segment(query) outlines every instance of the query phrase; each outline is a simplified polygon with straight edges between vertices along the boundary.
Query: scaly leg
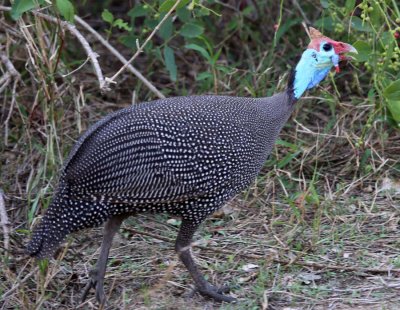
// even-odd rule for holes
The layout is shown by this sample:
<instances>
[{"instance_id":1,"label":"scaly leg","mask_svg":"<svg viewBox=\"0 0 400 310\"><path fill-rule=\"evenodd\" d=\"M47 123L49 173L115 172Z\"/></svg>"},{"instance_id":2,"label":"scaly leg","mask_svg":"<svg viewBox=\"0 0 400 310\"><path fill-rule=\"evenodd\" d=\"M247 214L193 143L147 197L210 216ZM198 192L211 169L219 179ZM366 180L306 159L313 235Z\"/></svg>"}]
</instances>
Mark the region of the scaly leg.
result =
<instances>
[{"instance_id":1,"label":"scaly leg","mask_svg":"<svg viewBox=\"0 0 400 310\"><path fill-rule=\"evenodd\" d=\"M188 270L195 283L196 288L202 296L207 296L212 298L217 301L233 302L237 299L229 296L222 295L223 290L218 289L206 281L198 269L191 255L190 251L192 238L195 232L198 227L198 225L190 222L190 221L183 219L178 235L176 240L175 249L179 256L181 260Z\"/></svg>"},{"instance_id":2,"label":"scaly leg","mask_svg":"<svg viewBox=\"0 0 400 310\"><path fill-rule=\"evenodd\" d=\"M114 235L116 234L126 216L118 215L119 216L114 216L107 221L104 227L103 238L99 258L96 264L96 267L90 271L90 279L84 289L82 296L82 302L86 299L87 295L91 288L95 288L96 292L96 298L102 307L106 303L106 298L104 292L103 283L104 285L104 278L107 265L107 262Z\"/></svg>"}]
</instances>

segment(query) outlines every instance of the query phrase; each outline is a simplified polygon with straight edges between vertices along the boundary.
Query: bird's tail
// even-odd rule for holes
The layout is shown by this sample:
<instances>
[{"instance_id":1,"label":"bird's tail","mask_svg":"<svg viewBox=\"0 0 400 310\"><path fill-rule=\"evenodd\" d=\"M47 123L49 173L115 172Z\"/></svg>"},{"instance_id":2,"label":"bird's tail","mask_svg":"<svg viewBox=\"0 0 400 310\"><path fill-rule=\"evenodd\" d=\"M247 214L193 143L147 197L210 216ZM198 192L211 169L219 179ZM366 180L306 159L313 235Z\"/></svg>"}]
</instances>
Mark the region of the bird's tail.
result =
<instances>
[{"instance_id":1,"label":"bird's tail","mask_svg":"<svg viewBox=\"0 0 400 310\"><path fill-rule=\"evenodd\" d=\"M59 246L68 234L86 228L95 227L100 225L109 218L109 210L108 206L101 202L91 201L79 199L62 198L66 196L62 194L56 194L40 223L34 228L32 237L26 247L26 251L30 256L38 258L48 258L52 257Z\"/></svg>"},{"instance_id":2,"label":"bird's tail","mask_svg":"<svg viewBox=\"0 0 400 310\"><path fill-rule=\"evenodd\" d=\"M33 233L31 239L27 245L26 250L29 255L33 257L42 258L49 258L53 256L60 243L61 243L69 232L65 227L60 227L60 218L61 214L57 214L62 210L62 205L60 200L56 197L55 197L46 212L40 223L34 228Z\"/></svg>"}]
</instances>

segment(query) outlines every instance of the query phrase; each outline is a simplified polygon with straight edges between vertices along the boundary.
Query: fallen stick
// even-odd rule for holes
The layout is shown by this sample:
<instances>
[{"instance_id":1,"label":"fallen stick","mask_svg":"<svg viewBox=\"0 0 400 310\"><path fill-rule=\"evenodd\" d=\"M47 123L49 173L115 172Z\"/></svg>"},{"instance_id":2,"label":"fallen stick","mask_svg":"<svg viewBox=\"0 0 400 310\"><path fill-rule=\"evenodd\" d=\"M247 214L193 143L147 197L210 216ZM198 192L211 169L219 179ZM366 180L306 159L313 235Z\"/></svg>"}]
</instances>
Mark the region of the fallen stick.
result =
<instances>
[{"instance_id":1,"label":"fallen stick","mask_svg":"<svg viewBox=\"0 0 400 310\"><path fill-rule=\"evenodd\" d=\"M8 218L3 195L4 195L3 191L0 187L0 223L2 227L3 231L4 248L7 252L9 249L9 247L10 223Z\"/></svg>"}]
</instances>

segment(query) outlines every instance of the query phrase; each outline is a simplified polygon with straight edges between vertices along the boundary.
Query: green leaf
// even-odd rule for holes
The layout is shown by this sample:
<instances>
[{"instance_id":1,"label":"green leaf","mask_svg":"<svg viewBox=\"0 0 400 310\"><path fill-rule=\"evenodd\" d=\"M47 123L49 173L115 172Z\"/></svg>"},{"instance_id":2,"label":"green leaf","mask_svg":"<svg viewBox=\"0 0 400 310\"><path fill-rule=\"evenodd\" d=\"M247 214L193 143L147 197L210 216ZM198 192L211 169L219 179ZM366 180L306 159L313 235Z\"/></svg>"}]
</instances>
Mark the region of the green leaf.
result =
<instances>
[{"instance_id":1,"label":"green leaf","mask_svg":"<svg viewBox=\"0 0 400 310\"><path fill-rule=\"evenodd\" d=\"M360 41L357 41L352 45L357 49L358 53L359 54L352 54L352 56L356 59L361 62L367 61L369 58L372 52L372 49L370 45L364 41L358 40Z\"/></svg>"},{"instance_id":2,"label":"green leaf","mask_svg":"<svg viewBox=\"0 0 400 310\"><path fill-rule=\"evenodd\" d=\"M181 21L185 23L189 22L191 18L191 12L186 8L182 8L177 10L177 14L180 20Z\"/></svg>"},{"instance_id":3,"label":"green leaf","mask_svg":"<svg viewBox=\"0 0 400 310\"><path fill-rule=\"evenodd\" d=\"M291 150L295 151L299 150L299 146L295 144L285 141L286 140L277 139L275 144L278 145L279 145L290 148Z\"/></svg>"},{"instance_id":4,"label":"green leaf","mask_svg":"<svg viewBox=\"0 0 400 310\"><path fill-rule=\"evenodd\" d=\"M385 98L387 102L387 106L393 118L396 122L400 123L400 79L398 79L385 88L383 92Z\"/></svg>"},{"instance_id":5,"label":"green leaf","mask_svg":"<svg viewBox=\"0 0 400 310\"><path fill-rule=\"evenodd\" d=\"M227 67L222 65L216 65L215 68L219 71L224 73L225 74L232 74L235 70L234 71L231 67Z\"/></svg>"},{"instance_id":6,"label":"green leaf","mask_svg":"<svg viewBox=\"0 0 400 310\"><path fill-rule=\"evenodd\" d=\"M198 51L201 55L209 61L211 61L211 58L208 52L202 47L196 44L187 44L189 45L185 45L185 48L194 50Z\"/></svg>"},{"instance_id":7,"label":"green leaf","mask_svg":"<svg viewBox=\"0 0 400 310\"><path fill-rule=\"evenodd\" d=\"M211 61L211 65L213 65L213 67L216 63L222 51L222 49L220 49L212 56Z\"/></svg>"},{"instance_id":8,"label":"green leaf","mask_svg":"<svg viewBox=\"0 0 400 310\"><path fill-rule=\"evenodd\" d=\"M213 49L213 47L216 45L212 42L210 42L210 40L205 36L199 36L198 39L200 39L205 45L207 51L211 56Z\"/></svg>"},{"instance_id":9,"label":"green leaf","mask_svg":"<svg viewBox=\"0 0 400 310\"><path fill-rule=\"evenodd\" d=\"M400 100L389 100L387 101L388 105L388 109L389 109L392 116L394 120L400 124Z\"/></svg>"},{"instance_id":10,"label":"green leaf","mask_svg":"<svg viewBox=\"0 0 400 310\"><path fill-rule=\"evenodd\" d=\"M104 10L101 15L102 19L107 22L107 23L112 24L114 20L114 16L113 15L108 9L104 9Z\"/></svg>"},{"instance_id":11,"label":"green leaf","mask_svg":"<svg viewBox=\"0 0 400 310\"><path fill-rule=\"evenodd\" d=\"M320 5L321 3L322 8L326 9L329 8L329 1L327 0L320 0Z\"/></svg>"},{"instance_id":12,"label":"green leaf","mask_svg":"<svg viewBox=\"0 0 400 310\"><path fill-rule=\"evenodd\" d=\"M177 79L177 68L175 60L174 52L170 47L166 46L164 48L164 58L167 70L169 71L170 77L172 81L176 81Z\"/></svg>"},{"instance_id":13,"label":"green leaf","mask_svg":"<svg viewBox=\"0 0 400 310\"><path fill-rule=\"evenodd\" d=\"M74 8L72 4L69 0L56 0L56 6L61 15L68 21L72 23L74 20Z\"/></svg>"},{"instance_id":14,"label":"green leaf","mask_svg":"<svg viewBox=\"0 0 400 310\"><path fill-rule=\"evenodd\" d=\"M288 153L283 159L278 162L277 167L280 169L284 167L296 157L301 153L301 151L297 151L293 153Z\"/></svg>"},{"instance_id":15,"label":"green leaf","mask_svg":"<svg viewBox=\"0 0 400 310\"><path fill-rule=\"evenodd\" d=\"M372 153L371 149L366 149L364 153L361 158L360 165L360 166L365 168L367 164L368 159L370 158Z\"/></svg>"},{"instance_id":16,"label":"green leaf","mask_svg":"<svg viewBox=\"0 0 400 310\"><path fill-rule=\"evenodd\" d=\"M44 275L46 275L46 273L48 266L48 259L40 259L38 262L40 272Z\"/></svg>"},{"instance_id":17,"label":"green leaf","mask_svg":"<svg viewBox=\"0 0 400 310\"><path fill-rule=\"evenodd\" d=\"M384 96L387 100L400 101L400 79L397 80L393 82L388 86L384 89Z\"/></svg>"},{"instance_id":18,"label":"green leaf","mask_svg":"<svg viewBox=\"0 0 400 310\"><path fill-rule=\"evenodd\" d=\"M176 2L176 0L165 0L161 5L159 9L159 12L167 12L173 7ZM178 5L176 9L179 9L187 5L190 1L191 0L182 0L179 5Z\"/></svg>"},{"instance_id":19,"label":"green leaf","mask_svg":"<svg viewBox=\"0 0 400 310\"><path fill-rule=\"evenodd\" d=\"M41 5L42 3L43 5L44 0L38 0L40 1L32 0L15 0L12 5L11 13L11 17L15 20L16 20L21 17L22 14L34 8L37 8L37 4Z\"/></svg>"},{"instance_id":20,"label":"green leaf","mask_svg":"<svg viewBox=\"0 0 400 310\"><path fill-rule=\"evenodd\" d=\"M201 73L196 76L196 80L199 81L210 79L214 78L213 77L213 75L209 72L203 72Z\"/></svg>"},{"instance_id":21,"label":"green leaf","mask_svg":"<svg viewBox=\"0 0 400 310\"><path fill-rule=\"evenodd\" d=\"M160 26L159 32L158 32L162 39L166 40L170 38L171 37L173 32L173 28L172 17L168 17L167 19L161 27Z\"/></svg>"},{"instance_id":22,"label":"green leaf","mask_svg":"<svg viewBox=\"0 0 400 310\"><path fill-rule=\"evenodd\" d=\"M335 26L335 22L333 18L330 16L326 17L324 17L319 19L314 23L316 27L320 30L324 30L333 31Z\"/></svg>"},{"instance_id":23,"label":"green leaf","mask_svg":"<svg viewBox=\"0 0 400 310\"><path fill-rule=\"evenodd\" d=\"M196 37L200 35L204 32L204 27L198 24L192 23L185 23L180 30L180 34L185 37L192 38Z\"/></svg>"},{"instance_id":24,"label":"green leaf","mask_svg":"<svg viewBox=\"0 0 400 310\"><path fill-rule=\"evenodd\" d=\"M125 45L126 46L133 49L137 49L136 40L137 38L138 37L132 34L127 34L129 35L123 35L118 38L118 41Z\"/></svg>"},{"instance_id":25,"label":"green leaf","mask_svg":"<svg viewBox=\"0 0 400 310\"><path fill-rule=\"evenodd\" d=\"M370 5L372 8L373 9L372 12L369 12L370 19L370 23L373 25L382 25L383 19L382 21L383 16L381 13L380 7L379 3L376 2L371 0Z\"/></svg>"},{"instance_id":26,"label":"green leaf","mask_svg":"<svg viewBox=\"0 0 400 310\"><path fill-rule=\"evenodd\" d=\"M207 8L205 7L201 7L199 11L197 12L196 16L209 16L211 11ZM246 13L246 9L241 13L245 15ZM247 8L253 8L252 6L248 6Z\"/></svg>"},{"instance_id":27,"label":"green leaf","mask_svg":"<svg viewBox=\"0 0 400 310\"><path fill-rule=\"evenodd\" d=\"M144 22L145 25L152 30L155 29L155 28L158 24L159 23L158 20L154 19L146 18Z\"/></svg>"},{"instance_id":28,"label":"green leaf","mask_svg":"<svg viewBox=\"0 0 400 310\"><path fill-rule=\"evenodd\" d=\"M346 0L345 7L347 13L350 13L354 9L356 1L354 0Z\"/></svg>"},{"instance_id":29,"label":"green leaf","mask_svg":"<svg viewBox=\"0 0 400 310\"><path fill-rule=\"evenodd\" d=\"M381 45L383 49L387 50L388 48L384 46L388 45L390 49L391 45L397 46L396 38L394 36L391 32L388 31L381 33L380 40L378 41L382 41Z\"/></svg>"},{"instance_id":30,"label":"green leaf","mask_svg":"<svg viewBox=\"0 0 400 310\"><path fill-rule=\"evenodd\" d=\"M158 46L153 49L154 50L154 54L156 59L162 62L164 61L163 52L162 52L160 47Z\"/></svg>"},{"instance_id":31,"label":"green leaf","mask_svg":"<svg viewBox=\"0 0 400 310\"><path fill-rule=\"evenodd\" d=\"M132 31L132 29L128 24L128 23L119 18L113 22L113 26L115 26L119 28L120 29L122 29L128 31Z\"/></svg>"},{"instance_id":32,"label":"green leaf","mask_svg":"<svg viewBox=\"0 0 400 310\"><path fill-rule=\"evenodd\" d=\"M294 19L289 19L280 26L276 34L276 39L278 42L280 38L290 29L295 25L298 24L300 24L302 20L301 18L292 18Z\"/></svg>"},{"instance_id":33,"label":"green leaf","mask_svg":"<svg viewBox=\"0 0 400 310\"><path fill-rule=\"evenodd\" d=\"M367 32L372 32L372 29L370 25L365 22L363 22L360 18L356 16L352 16L351 21L350 19L350 24L353 29L358 31Z\"/></svg>"},{"instance_id":34,"label":"green leaf","mask_svg":"<svg viewBox=\"0 0 400 310\"><path fill-rule=\"evenodd\" d=\"M133 19L134 19L137 17L146 16L148 12L148 5L146 4L142 5L137 5L132 8L128 13L129 16Z\"/></svg>"},{"instance_id":35,"label":"green leaf","mask_svg":"<svg viewBox=\"0 0 400 310\"><path fill-rule=\"evenodd\" d=\"M165 1L160 5L159 12L167 12L172 8L176 1L174 0L167 0Z\"/></svg>"}]
</instances>

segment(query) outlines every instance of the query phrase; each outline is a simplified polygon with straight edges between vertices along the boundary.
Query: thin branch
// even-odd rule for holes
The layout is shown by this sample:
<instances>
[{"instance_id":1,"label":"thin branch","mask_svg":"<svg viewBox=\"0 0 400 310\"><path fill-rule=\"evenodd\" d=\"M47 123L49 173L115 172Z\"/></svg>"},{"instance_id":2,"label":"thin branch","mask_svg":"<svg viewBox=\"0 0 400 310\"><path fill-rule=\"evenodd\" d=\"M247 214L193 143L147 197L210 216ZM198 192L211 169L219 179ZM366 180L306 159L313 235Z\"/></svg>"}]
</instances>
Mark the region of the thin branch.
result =
<instances>
[{"instance_id":1,"label":"thin branch","mask_svg":"<svg viewBox=\"0 0 400 310\"><path fill-rule=\"evenodd\" d=\"M98 79L101 91L106 91L106 85L102 71L97 59L98 55L91 49L90 45L80 32L76 28L75 26L67 22L58 20L57 18L50 16L34 10L31 10L32 14L39 17L56 24L58 24L64 29L66 29L74 35L82 45L91 61L96 75ZM11 11L11 7L0 6L0 11Z\"/></svg>"},{"instance_id":2,"label":"thin branch","mask_svg":"<svg viewBox=\"0 0 400 310\"><path fill-rule=\"evenodd\" d=\"M123 68L127 67L129 71L133 74L145 84L149 89L151 91L161 99L165 97L155 86L134 67L130 64L126 58L124 57L112 46L95 30L88 24L77 15L75 15L75 21L96 37L99 42L103 45L113 54L124 64ZM106 86L102 72L97 60L98 55L92 51L89 44L86 40L81 34L75 27L75 26L69 23L64 21L60 21L60 26L70 31L80 41L82 45L85 49L91 61L99 81L101 91L107 91L108 83ZM59 23L59 21L55 18L42 13L36 11L32 11L33 14L54 23ZM12 9L10 7L0 6L0 11L9 11ZM159 23L157 30L161 26L164 20ZM154 33L147 39L151 39L155 32ZM147 43L142 45L142 49Z\"/></svg>"},{"instance_id":3,"label":"thin branch","mask_svg":"<svg viewBox=\"0 0 400 310\"><path fill-rule=\"evenodd\" d=\"M10 223L8 218L3 195L5 195L0 187L0 223L2 227L3 231L4 247L8 252L9 247Z\"/></svg>"},{"instance_id":4,"label":"thin branch","mask_svg":"<svg viewBox=\"0 0 400 310\"><path fill-rule=\"evenodd\" d=\"M99 55L93 51L88 42L82 34L77 30L75 26L65 21L61 21L56 18L42 13L37 11L31 11L34 15L44 19L53 23L59 24L62 28L66 29L77 38L85 50L92 63L95 73L98 79L101 91L103 92L108 90L102 71L97 59Z\"/></svg>"},{"instance_id":5,"label":"thin branch","mask_svg":"<svg viewBox=\"0 0 400 310\"><path fill-rule=\"evenodd\" d=\"M8 146L8 142L9 126L9 121L12 115L13 110L16 102L16 91L17 85L19 80L15 80L14 83L12 90L11 104L10 107L9 112L6 119L4 123L4 142L5 146ZM0 92L1 94L1 90Z\"/></svg>"},{"instance_id":6,"label":"thin branch","mask_svg":"<svg viewBox=\"0 0 400 310\"><path fill-rule=\"evenodd\" d=\"M115 83L115 81L114 81L119 74L141 53L146 45L152 38L162 25L176 8L182 0L177 0L173 6L158 24L142 45L138 47L138 49L136 52L128 62L123 66L121 68L113 77L109 78L106 79L108 83Z\"/></svg>"},{"instance_id":7,"label":"thin branch","mask_svg":"<svg viewBox=\"0 0 400 310\"><path fill-rule=\"evenodd\" d=\"M99 42L103 45L115 56L125 65L128 64L127 69L139 79L155 94L161 99L165 97L155 86L134 67L130 64L126 58L104 39L101 35L82 19L75 14L75 21L78 23L88 31L94 35Z\"/></svg>"},{"instance_id":8,"label":"thin branch","mask_svg":"<svg viewBox=\"0 0 400 310\"><path fill-rule=\"evenodd\" d=\"M311 24L311 23L307 16L301 7L297 0L292 0L293 5L296 7L302 16L305 22L309 25Z\"/></svg>"},{"instance_id":9,"label":"thin branch","mask_svg":"<svg viewBox=\"0 0 400 310\"><path fill-rule=\"evenodd\" d=\"M3 47L0 44L0 61L4 63L5 66L7 71L0 79L0 94L4 91L11 81L13 77L15 81L14 86L14 90L16 86L16 85L21 78L20 74L15 68L13 64L5 54L1 51ZM5 124L7 125L8 117L7 120ZM7 145L7 138L5 144Z\"/></svg>"},{"instance_id":10,"label":"thin branch","mask_svg":"<svg viewBox=\"0 0 400 310\"><path fill-rule=\"evenodd\" d=\"M2 301L6 300L7 297L13 294L13 292L19 288L23 283L30 279L31 279L32 275L37 272L39 268L37 267L36 267L30 272L22 279L15 284L14 283L13 287L3 294L3 295L0 300Z\"/></svg>"},{"instance_id":11,"label":"thin branch","mask_svg":"<svg viewBox=\"0 0 400 310\"><path fill-rule=\"evenodd\" d=\"M0 44L0 59L5 65L7 70L14 78L18 80L20 79L20 75L18 71L17 71L12 63L5 54L1 52L2 47Z\"/></svg>"},{"instance_id":12,"label":"thin branch","mask_svg":"<svg viewBox=\"0 0 400 310\"><path fill-rule=\"evenodd\" d=\"M310 31L305 21L304 22L303 20L302 25L310 40L311 40L311 36Z\"/></svg>"},{"instance_id":13,"label":"thin branch","mask_svg":"<svg viewBox=\"0 0 400 310\"><path fill-rule=\"evenodd\" d=\"M0 92L1 94L8 85L11 81L11 74L8 72L6 72L0 79Z\"/></svg>"}]
</instances>

